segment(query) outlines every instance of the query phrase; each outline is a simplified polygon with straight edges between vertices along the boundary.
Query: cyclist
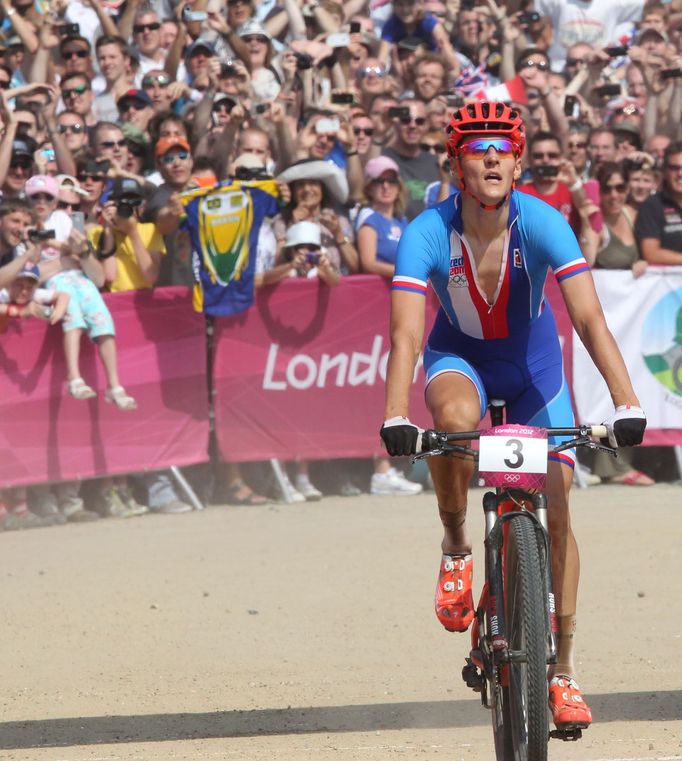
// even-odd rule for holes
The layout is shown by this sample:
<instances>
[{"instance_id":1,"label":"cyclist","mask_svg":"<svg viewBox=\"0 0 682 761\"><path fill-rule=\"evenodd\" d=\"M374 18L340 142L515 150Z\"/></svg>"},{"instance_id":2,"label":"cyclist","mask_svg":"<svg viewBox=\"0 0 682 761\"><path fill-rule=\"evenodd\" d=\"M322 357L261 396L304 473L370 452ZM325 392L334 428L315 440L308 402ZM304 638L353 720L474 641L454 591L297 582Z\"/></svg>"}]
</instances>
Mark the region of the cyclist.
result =
<instances>
[{"instance_id":1,"label":"cyclist","mask_svg":"<svg viewBox=\"0 0 682 761\"><path fill-rule=\"evenodd\" d=\"M575 329L606 382L616 410L606 423L612 446L641 444L646 422L617 345L606 324L589 269L569 225L558 211L536 198L514 191L525 143L524 128L518 112L503 103L480 102L456 110L447 129L447 150L460 190L444 202L421 213L404 231L399 245L392 287L391 346L387 372L385 418L380 434L390 456L414 454L419 429L408 419L408 400L415 364L421 350L425 317L425 295L429 281L441 304L424 352L426 403L437 430L457 431L476 430L491 398L506 399L508 422L539 426L572 426L573 416L555 321L542 289L549 268L557 279ZM559 624L558 661L548 672L550 708L557 728L587 727L593 720L575 679L574 640L579 564L578 548L570 525L568 500L576 454L571 450L550 456L547 485L549 531L552 541L552 566ZM466 631L474 616L471 544L465 524L468 488L474 465L467 459L441 456L428 459L444 532L435 606L438 619L448 631Z\"/></svg>"}]
</instances>

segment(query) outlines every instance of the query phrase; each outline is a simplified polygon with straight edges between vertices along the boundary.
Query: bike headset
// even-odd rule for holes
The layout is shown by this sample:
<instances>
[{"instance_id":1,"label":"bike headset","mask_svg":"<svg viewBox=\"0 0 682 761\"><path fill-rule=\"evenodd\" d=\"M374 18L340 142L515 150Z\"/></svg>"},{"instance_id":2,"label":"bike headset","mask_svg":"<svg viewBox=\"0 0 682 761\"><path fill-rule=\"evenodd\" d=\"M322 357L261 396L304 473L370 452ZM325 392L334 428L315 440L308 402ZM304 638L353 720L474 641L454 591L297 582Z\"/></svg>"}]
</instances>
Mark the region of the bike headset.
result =
<instances>
[{"instance_id":1,"label":"bike headset","mask_svg":"<svg viewBox=\"0 0 682 761\"><path fill-rule=\"evenodd\" d=\"M483 135L507 137L512 141L516 157L521 156L525 147L525 130L519 112L502 102L485 101L469 104L455 111L446 130L447 135L446 146L449 157L455 160L461 189L476 200L483 210L494 211L502 207L509 198L511 191L496 204L486 204L466 188L458 149L463 140L468 137ZM512 190L515 185L515 180L512 185Z\"/></svg>"}]
</instances>

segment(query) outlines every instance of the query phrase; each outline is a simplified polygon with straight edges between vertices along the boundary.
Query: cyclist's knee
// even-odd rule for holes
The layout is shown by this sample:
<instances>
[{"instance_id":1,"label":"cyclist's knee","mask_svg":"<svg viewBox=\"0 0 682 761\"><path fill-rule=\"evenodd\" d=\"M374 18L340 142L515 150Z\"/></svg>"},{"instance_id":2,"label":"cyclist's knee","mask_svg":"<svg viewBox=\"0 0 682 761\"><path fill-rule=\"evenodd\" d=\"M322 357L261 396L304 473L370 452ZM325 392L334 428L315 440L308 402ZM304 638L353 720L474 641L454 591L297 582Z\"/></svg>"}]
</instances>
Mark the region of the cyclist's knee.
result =
<instances>
[{"instance_id":1,"label":"cyclist's knee","mask_svg":"<svg viewBox=\"0 0 682 761\"><path fill-rule=\"evenodd\" d=\"M449 399L429 407L433 418L434 426L437 430L445 430L454 432L459 431L476 430L480 421L480 411L477 403L467 399Z\"/></svg>"}]
</instances>

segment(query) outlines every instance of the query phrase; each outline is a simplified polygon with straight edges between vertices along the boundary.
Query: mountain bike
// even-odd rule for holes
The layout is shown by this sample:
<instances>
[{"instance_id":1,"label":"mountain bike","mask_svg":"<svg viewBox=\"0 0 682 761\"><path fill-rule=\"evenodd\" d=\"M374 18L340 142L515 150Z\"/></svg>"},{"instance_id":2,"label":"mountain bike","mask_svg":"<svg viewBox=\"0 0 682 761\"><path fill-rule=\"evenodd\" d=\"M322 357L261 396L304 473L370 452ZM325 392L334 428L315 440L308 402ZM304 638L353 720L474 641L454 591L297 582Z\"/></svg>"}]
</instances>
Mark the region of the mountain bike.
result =
<instances>
[{"instance_id":1,"label":"mountain bike","mask_svg":"<svg viewBox=\"0 0 682 761\"><path fill-rule=\"evenodd\" d=\"M497 761L546 761L549 737L570 741L580 739L584 726L576 725L549 732L547 665L557 662L557 621L551 574L551 550L547 522L547 501L543 490L546 478L548 454L580 446L607 451L615 455L615 450L590 438L606 438L606 426L582 426L567 428L536 428L529 426L503 424L504 401L493 400L490 405L492 428L484 430L455 433L427 430L421 433L416 459L453 453L471 457L478 462L481 485L497 487L482 496L485 519L485 579L471 630L471 651L462 672L465 684L481 695L482 704L491 711ZM550 449L548 441L550 437L569 437ZM478 440L478 451L470 447L471 440Z\"/></svg>"}]
</instances>

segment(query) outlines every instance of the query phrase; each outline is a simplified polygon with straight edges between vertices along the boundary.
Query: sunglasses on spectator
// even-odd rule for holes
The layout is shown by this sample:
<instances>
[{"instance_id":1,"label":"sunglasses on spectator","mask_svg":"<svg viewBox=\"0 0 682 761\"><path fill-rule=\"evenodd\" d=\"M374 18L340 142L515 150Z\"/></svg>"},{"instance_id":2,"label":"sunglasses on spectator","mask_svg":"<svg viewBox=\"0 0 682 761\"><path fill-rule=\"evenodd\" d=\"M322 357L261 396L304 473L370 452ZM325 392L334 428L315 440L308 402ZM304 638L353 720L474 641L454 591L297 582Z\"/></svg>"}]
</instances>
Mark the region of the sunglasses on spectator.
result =
<instances>
[{"instance_id":1,"label":"sunglasses on spectator","mask_svg":"<svg viewBox=\"0 0 682 761\"><path fill-rule=\"evenodd\" d=\"M122 103L119 107L119 111L122 113L128 112L131 108L137 111L145 110L144 109L147 105L136 100L129 100Z\"/></svg>"},{"instance_id":2,"label":"sunglasses on spectator","mask_svg":"<svg viewBox=\"0 0 682 761\"><path fill-rule=\"evenodd\" d=\"M549 68L549 64L545 61L541 61L537 62L532 60L527 60L522 63L522 68L531 68L535 67L542 71L547 71Z\"/></svg>"},{"instance_id":3,"label":"sunglasses on spectator","mask_svg":"<svg viewBox=\"0 0 682 761\"><path fill-rule=\"evenodd\" d=\"M81 207L80 202L76 203L71 203L64 201L58 201L57 208L61 210L65 210L80 211Z\"/></svg>"},{"instance_id":4,"label":"sunglasses on spectator","mask_svg":"<svg viewBox=\"0 0 682 761\"><path fill-rule=\"evenodd\" d=\"M108 177L105 175L101 175L85 173L77 175L77 178L80 183L84 183L90 180L97 182L105 182Z\"/></svg>"},{"instance_id":5,"label":"sunglasses on spectator","mask_svg":"<svg viewBox=\"0 0 682 761\"><path fill-rule=\"evenodd\" d=\"M494 149L499 159L514 157L514 146L511 140L503 137L497 138L484 138L476 139L462 145L458 150L458 155L465 158L481 160L485 158L490 148Z\"/></svg>"},{"instance_id":6,"label":"sunglasses on spectator","mask_svg":"<svg viewBox=\"0 0 682 761\"><path fill-rule=\"evenodd\" d=\"M584 149L588 146L586 141L581 141L579 142L570 142L568 143L568 147L574 149Z\"/></svg>"},{"instance_id":7,"label":"sunglasses on spectator","mask_svg":"<svg viewBox=\"0 0 682 761\"><path fill-rule=\"evenodd\" d=\"M446 150L445 146L439 143L432 144L428 143L421 143L420 145L421 149L426 151L433 152L440 154L444 153Z\"/></svg>"},{"instance_id":8,"label":"sunglasses on spectator","mask_svg":"<svg viewBox=\"0 0 682 761\"><path fill-rule=\"evenodd\" d=\"M215 113L224 112L229 114L234 106L233 102L226 101L222 101L212 106L212 112Z\"/></svg>"},{"instance_id":9,"label":"sunglasses on spectator","mask_svg":"<svg viewBox=\"0 0 682 761\"><path fill-rule=\"evenodd\" d=\"M161 26L159 22L153 22L151 23L134 25L133 28L134 33L137 34L143 33L146 31L154 31L159 30Z\"/></svg>"},{"instance_id":10,"label":"sunglasses on spectator","mask_svg":"<svg viewBox=\"0 0 682 761\"><path fill-rule=\"evenodd\" d=\"M354 135L358 136L363 134L369 137L373 136L375 130L374 127L353 127L353 131Z\"/></svg>"},{"instance_id":11,"label":"sunglasses on spectator","mask_svg":"<svg viewBox=\"0 0 682 761\"><path fill-rule=\"evenodd\" d=\"M566 58L566 66L570 67L577 66L583 64L583 65L588 63L587 59L577 58Z\"/></svg>"},{"instance_id":12,"label":"sunglasses on spectator","mask_svg":"<svg viewBox=\"0 0 682 761\"><path fill-rule=\"evenodd\" d=\"M31 168L33 163L31 159L27 157L21 157L17 158L12 158L10 164L10 168L21 169L28 172Z\"/></svg>"},{"instance_id":13,"label":"sunglasses on spectator","mask_svg":"<svg viewBox=\"0 0 682 761\"><path fill-rule=\"evenodd\" d=\"M622 182L624 183L605 184L601 186L601 190L605 193L614 192L614 191L620 194L625 193L627 188L626 183Z\"/></svg>"},{"instance_id":14,"label":"sunglasses on spectator","mask_svg":"<svg viewBox=\"0 0 682 761\"><path fill-rule=\"evenodd\" d=\"M405 125L409 125L413 123L419 126L423 126L426 122L426 117L401 117L400 120L401 124Z\"/></svg>"},{"instance_id":15,"label":"sunglasses on spectator","mask_svg":"<svg viewBox=\"0 0 682 761\"><path fill-rule=\"evenodd\" d=\"M249 35L242 38L244 42L248 44L253 41L258 41L268 45L269 39L262 35Z\"/></svg>"},{"instance_id":16,"label":"sunglasses on spectator","mask_svg":"<svg viewBox=\"0 0 682 761\"><path fill-rule=\"evenodd\" d=\"M669 171L674 172L682 172L682 164L677 164L667 163L664 168Z\"/></svg>"},{"instance_id":17,"label":"sunglasses on spectator","mask_svg":"<svg viewBox=\"0 0 682 761\"><path fill-rule=\"evenodd\" d=\"M64 134L68 133L79 134L83 133L85 130L85 125L79 123L75 124L58 124L58 130L59 134Z\"/></svg>"},{"instance_id":18,"label":"sunglasses on spectator","mask_svg":"<svg viewBox=\"0 0 682 761\"><path fill-rule=\"evenodd\" d=\"M46 193L36 193L31 196L29 200L35 201L39 201L52 202L56 200L54 197Z\"/></svg>"},{"instance_id":19,"label":"sunglasses on spectator","mask_svg":"<svg viewBox=\"0 0 682 761\"><path fill-rule=\"evenodd\" d=\"M127 145L125 138L117 141L109 140L100 142L100 146L104 148L110 149L116 147L122 148Z\"/></svg>"},{"instance_id":20,"label":"sunglasses on spectator","mask_svg":"<svg viewBox=\"0 0 682 761\"><path fill-rule=\"evenodd\" d=\"M227 4L228 6L232 6L240 4L244 4L245 5L250 4L248 0L227 0Z\"/></svg>"},{"instance_id":21,"label":"sunglasses on spectator","mask_svg":"<svg viewBox=\"0 0 682 761\"><path fill-rule=\"evenodd\" d=\"M189 152L181 150L182 151L176 151L170 152L161 157L162 163L169 165L173 163L176 159L185 160L189 159Z\"/></svg>"},{"instance_id":22,"label":"sunglasses on spectator","mask_svg":"<svg viewBox=\"0 0 682 761\"><path fill-rule=\"evenodd\" d=\"M168 86L173 80L167 75L160 74L158 75L150 75L143 78L142 83L142 87L146 89L152 87L156 84L162 87Z\"/></svg>"},{"instance_id":23,"label":"sunglasses on spectator","mask_svg":"<svg viewBox=\"0 0 682 761\"><path fill-rule=\"evenodd\" d=\"M552 160L556 160L560 158L560 154L556 152L538 152L530 154L533 160L541 160L545 158Z\"/></svg>"},{"instance_id":24,"label":"sunglasses on spectator","mask_svg":"<svg viewBox=\"0 0 682 761\"><path fill-rule=\"evenodd\" d=\"M386 71L383 67L377 66L367 66L359 71L359 76L363 78L372 75L382 78L386 75Z\"/></svg>"},{"instance_id":25,"label":"sunglasses on spectator","mask_svg":"<svg viewBox=\"0 0 682 761\"><path fill-rule=\"evenodd\" d=\"M71 88L66 88L62 90L62 97L65 99L69 98L75 95L79 95L83 94L90 89L88 85L84 84Z\"/></svg>"},{"instance_id":26,"label":"sunglasses on spectator","mask_svg":"<svg viewBox=\"0 0 682 761\"><path fill-rule=\"evenodd\" d=\"M84 49L80 49L76 50L62 51L62 59L69 60L73 58L81 58L83 59L89 56L89 51Z\"/></svg>"},{"instance_id":27,"label":"sunglasses on spectator","mask_svg":"<svg viewBox=\"0 0 682 761\"><path fill-rule=\"evenodd\" d=\"M385 177L380 177L373 180L373 183L380 185L386 184L393 185L399 185L399 178L394 175Z\"/></svg>"}]
</instances>

